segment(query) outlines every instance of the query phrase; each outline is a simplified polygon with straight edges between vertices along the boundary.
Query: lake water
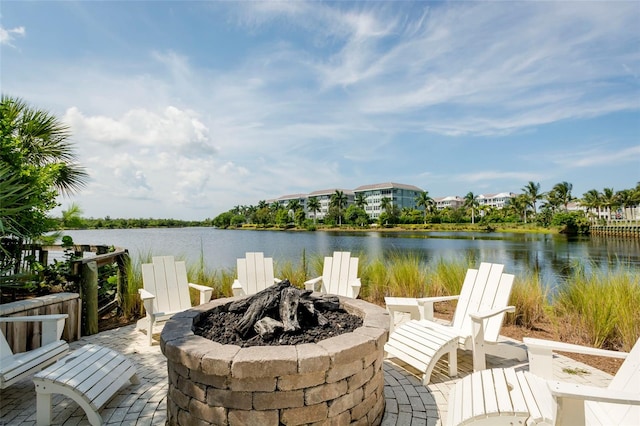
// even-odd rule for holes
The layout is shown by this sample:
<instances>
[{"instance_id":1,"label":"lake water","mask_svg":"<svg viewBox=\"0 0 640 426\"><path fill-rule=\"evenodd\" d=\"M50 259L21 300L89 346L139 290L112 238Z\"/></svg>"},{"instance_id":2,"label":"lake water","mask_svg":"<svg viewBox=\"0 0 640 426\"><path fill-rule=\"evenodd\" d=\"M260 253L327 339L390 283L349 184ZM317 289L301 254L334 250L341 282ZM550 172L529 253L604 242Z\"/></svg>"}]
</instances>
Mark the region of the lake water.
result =
<instances>
[{"instance_id":1,"label":"lake water","mask_svg":"<svg viewBox=\"0 0 640 426\"><path fill-rule=\"evenodd\" d=\"M636 239L593 237L567 237L560 235L505 233L433 232L295 232L273 231L223 230L212 228L160 228L154 229L72 230L63 233L72 237L76 244L112 245L128 249L133 258L148 255L172 255L186 259L188 263L196 263L202 254L207 267L213 269L233 269L237 259L249 251L263 252L278 262L291 261L295 264L300 261L303 249L309 257L316 255L329 255L334 251L348 251L365 256L370 260L387 256L393 253L414 253L427 263L441 260L472 259L477 266L482 261L505 264L505 270L510 273L523 274L537 269L545 283L553 287L559 284L573 265L580 261L589 268L614 269L622 265L640 270L640 241Z\"/></svg>"}]
</instances>

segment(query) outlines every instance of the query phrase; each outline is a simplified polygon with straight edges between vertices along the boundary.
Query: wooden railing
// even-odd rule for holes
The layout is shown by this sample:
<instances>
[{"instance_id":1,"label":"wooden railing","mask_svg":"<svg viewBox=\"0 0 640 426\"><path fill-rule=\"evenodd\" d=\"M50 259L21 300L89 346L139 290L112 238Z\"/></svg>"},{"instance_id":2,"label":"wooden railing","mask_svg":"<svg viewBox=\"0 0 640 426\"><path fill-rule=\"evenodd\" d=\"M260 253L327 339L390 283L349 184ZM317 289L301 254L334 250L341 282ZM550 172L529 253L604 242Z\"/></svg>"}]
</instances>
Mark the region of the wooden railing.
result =
<instances>
[{"instance_id":1,"label":"wooden railing","mask_svg":"<svg viewBox=\"0 0 640 426\"><path fill-rule=\"evenodd\" d=\"M75 245L71 247L65 247L58 245L48 245L27 244L15 249L13 264L8 272L13 274L20 270L28 270L28 263L25 259L29 256L43 265L51 264L52 253L59 253L63 258L65 250L72 250L76 259L71 261L71 268L74 281L79 283L79 291L81 302L81 327L82 335L90 335L98 332L98 320L101 313L114 309L122 300L127 288L127 264L130 260L128 250L121 248L112 249L108 246L94 245ZM98 294L99 282L98 267L115 263L117 267L117 282L115 299L105 306L98 308ZM84 257L86 252L98 253L94 256Z\"/></svg>"},{"instance_id":2,"label":"wooden railing","mask_svg":"<svg viewBox=\"0 0 640 426\"><path fill-rule=\"evenodd\" d=\"M107 253L72 261L74 275L79 276L80 290L80 296L82 300L82 325L83 335L90 335L98 332L98 320L99 316L98 297L98 268L104 265L116 263L118 270L116 293L116 298L110 304L113 309L122 299L122 295L126 292L127 283L126 266L130 259L127 249L117 248L114 251Z\"/></svg>"}]
</instances>

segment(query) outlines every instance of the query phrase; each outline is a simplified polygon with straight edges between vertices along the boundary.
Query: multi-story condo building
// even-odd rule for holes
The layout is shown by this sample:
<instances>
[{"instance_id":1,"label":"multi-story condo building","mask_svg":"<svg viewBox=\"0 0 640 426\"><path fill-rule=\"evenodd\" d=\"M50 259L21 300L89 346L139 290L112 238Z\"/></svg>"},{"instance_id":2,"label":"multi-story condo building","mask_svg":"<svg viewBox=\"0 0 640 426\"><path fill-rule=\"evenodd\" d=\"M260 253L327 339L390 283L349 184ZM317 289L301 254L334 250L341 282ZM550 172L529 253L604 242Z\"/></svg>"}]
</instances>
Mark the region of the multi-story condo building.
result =
<instances>
[{"instance_id":1,"label":"multi-story condo building","mask_svg":"<svg viewBox=\"0 0 640 426\"><path fill-rule=\"evenodd\" d=\"M281 207L286 208L291 201L298 201L301 207L305 209L306 213L306 201L309 195L305 194L293 194L282 196L270 202L277 202Z\"/></svg>"},{"instance_id":2,"label":"multi-story condo building","mask_svg":"<svg viewBox=\"0 0 640 426\"><path fill-rule=\"evenodd\" d=\"M424 191L416 186L389 182L383 183L361 186L353 190L354 195L362 194L367 203L364 208L370 218L377 219L382 212L382 198L389 198L391 201L391 205L395 206L401 209L405 207L410 208L415 208L415 198Z\"/></svg>"},{"instance_id":3,"label":"multi-story condo building","mask_svg":"<svg viewBox=\"0 0 640 426\"><path fill-rule=\"evenodd\" d=\"M516 194L509 192L501 192L503 193L491 194L481 194L475 197L480 206L488 206L500 209L504 207L510 202L510 200L516 196Z\"/></svg>"},{"instance_id":4,"label":"multi-story condo building","mask_svg":"<svg viewBox=\"0 0 640 426\"><path fill-rule=\"evenodd\" d=\"M458 196L448 196L446 197L439 197L433 198L437 210L442 210L448 207L454 209L461 207L464 203L464 199Z\"/></svg>"},{"instance_id":5,"label":"multi-story condo building","mask_svg":"<svg viewBox=\"0 0 640 426\"><path fill-rule=\"evenodd\" d=\"M316 197L320 203L320 210L315 213L317 219L323 219L327 214L329 210L332 195L338 191L342 191L347 199L347 206L353 204L354 200L354 191L343 189L327 189L325 190L321 190L315 191L307 195L307 200L312 197ZM306 202L305 204L305 211L306 217L310 218L314 217L314 213L309 211Z\"/></svg>"}]
</instances>

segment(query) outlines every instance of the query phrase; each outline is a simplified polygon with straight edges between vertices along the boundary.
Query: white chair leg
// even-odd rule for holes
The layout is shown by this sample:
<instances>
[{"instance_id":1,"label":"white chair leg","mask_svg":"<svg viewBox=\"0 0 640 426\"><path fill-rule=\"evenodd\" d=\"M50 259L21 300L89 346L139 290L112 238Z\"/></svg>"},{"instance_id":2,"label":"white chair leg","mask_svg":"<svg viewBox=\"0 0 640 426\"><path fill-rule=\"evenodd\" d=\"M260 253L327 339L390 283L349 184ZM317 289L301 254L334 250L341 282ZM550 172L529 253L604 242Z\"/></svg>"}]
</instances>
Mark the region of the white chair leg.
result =
<instances>
[{"instance_id":1,"label":"white chair leg","mask_svg":"<svg viewBox=\"0 0 640 426\"><path fill-rule=\"evenodd\" d=\"M36 396L37 424L39 426L47 426L51 424L52 413L51 394L47 393L38 392Z\"/></svg>"}]
</instances>

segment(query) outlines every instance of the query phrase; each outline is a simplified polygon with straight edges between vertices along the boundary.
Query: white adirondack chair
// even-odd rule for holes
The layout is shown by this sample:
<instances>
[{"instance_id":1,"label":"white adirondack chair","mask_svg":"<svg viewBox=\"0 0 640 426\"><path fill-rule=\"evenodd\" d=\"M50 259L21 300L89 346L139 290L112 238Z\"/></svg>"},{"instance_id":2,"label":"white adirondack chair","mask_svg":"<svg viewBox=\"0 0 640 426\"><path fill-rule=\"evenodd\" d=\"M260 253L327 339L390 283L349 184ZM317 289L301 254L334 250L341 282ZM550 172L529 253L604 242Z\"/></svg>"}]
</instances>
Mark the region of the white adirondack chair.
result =
<instances>
[{"instance_id":1,"label":"white adirondack chair","mask_svg":"<svg viewBox=\"0 0 640 426\"><path fill-rule=\"evenodd\" d=\"M640 425L640 338L629 353L597 349L576 345L530 338L523 338L529 354L530 373L547 380L548 389L553 398L555 415L554 424L565 425L571 424L582 425ZM553 372L552 361L554 351L560 351L592 355L623 358L624 361L607 388L585 386L553 380Z\"/></svg>"},{"instance_id":2,"label":"white adirondack chair","mask_svg":"<svg viewBox=\"0 0 640 426\"><path fill-rule=\"evenodd\" d=\"M331 294L352 298L357 298L361 287L361 282L358 276L358 257L351 257L351 252L341 252L335 251L332 257L324 257L323 273L322 276L309 280L304 283L306 289Z\"/></svg>"},{"instance_id":3,"label":"white adirondack chair","mask_svg":"<svg viewBox=\"0 0 640 426\"><path fill-rule=\"evenodd\" d=\"M69 349L68 343L61 339L67 314L56 314L52 315L25 316L19 317L0 317L0 323L35 322L41 323L41 347L25 352L13 353L3 333L0 331L0 389L4 389L25 377L41 370L54 363L68 353Z\"/></svg>"},{"instance_id":4,"label":"white adirondack chair","mask_svg":"<svg viewBox=\"0 0 640 426\"><path fill-rule=\"evenodd\" d=\"M146 317L138 321L137 329L142 330L146 328L150 347L152 344L153 324L168 320L174 314L191 308L189 288L194 288L200 292L200 304L206 303L211 299L212 291L211 287L188 283L185 261L175 261L173 256L158 256L152 258L152 264L142 264L143 289L139 289L139 293L145 307Z\"/></svg>"},{"instance_id":5,"label":"white adirondack chair","mask_svg":"<svg viewBox=\"0 0 640 426\"><path fill-rule=\"evenodd\" d=\"M274 277L273 259L266 257L260 252L247 252L244 258L237 259L237 276L232 285L233 295L237 297L251 295L263 290L268 287L281 281L281 280Z\"/></svg>"},{"instance_id":6,"label":"white adirondack chair","mask_svg":"<svg viewBox=\"0 0 640 426\"><path fill-rule=\"evenodd\" d=\"M529 354L529 371L517 371L512 368L485 370L473 373L458 381L450 393L446 426L456 426L469 424L482 425L512 425L516 424L539 425L640 425L640 338L636 343L630 353L618 352L538 339L524 338ZM606 388L556 381L553 372L553 351L569 352L626 359L612 380Z\"/></svg>"},{"instance_id":7,"label":"white adirondack chair","mask_svg":"<svg viewBox=\"0 0 640 426\"><path fill-rule=\"evenodd\" d=\"M475 371L486 369L486 353L508 358L526 359L526 351L520 347L498 340L504 314L515 311L514 306L507 306L514 279L514 275L502 273L504 266L499 264L481 263L480 268L468 270L459 296L430 297L417 299L407 298L385 298L393 326L395 312L409 312L414 318L393 330L385 347L386 353L403 361L424 373L423 380L425 384L429 383L433 368L442 355L449 353L449 376L457 376L457 349L473 350L473 367ZM448 325L435 322L433 316L433 303L441 301L458 299L452 323Z\"/></svg>"}]
</instances>

